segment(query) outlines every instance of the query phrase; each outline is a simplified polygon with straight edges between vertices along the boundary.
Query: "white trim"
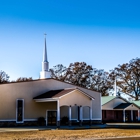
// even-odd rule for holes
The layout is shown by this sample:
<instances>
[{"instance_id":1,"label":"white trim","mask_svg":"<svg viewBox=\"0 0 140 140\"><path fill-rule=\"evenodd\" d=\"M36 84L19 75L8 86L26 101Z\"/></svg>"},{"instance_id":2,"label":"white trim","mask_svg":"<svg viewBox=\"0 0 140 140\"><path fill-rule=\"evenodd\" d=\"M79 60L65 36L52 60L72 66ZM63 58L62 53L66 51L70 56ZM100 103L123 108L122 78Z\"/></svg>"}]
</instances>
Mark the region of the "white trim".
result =
<instances>
[{"instance_id":1,"label":"white trim","mask_svg":"<svg viewBox=\"0 0 140 140\"><path fill-rule=\"evenodd\" d=\"M127 121L125 119L125 108L123 111L123 122Z\"/></svg>"},{"instance_id":2,"label":"white trim","mask_svg":"<svg viewBox=\"0 0 140 140\"><path fill-rule=\"evenodd\" d=\"M101 116L101 121L103 119L102 116L102 101L101 92L100 94L100 104ZM92 104L92 106L93 106L93 105ZM93 113L93 112L92 111L92 113ZM93 114L92 115L93 117Z\"/></svg>"},{"instance_id":3,"label":"white trim","mask_svg":"<svg viewBox=\"0 0 140 140\"><path fill-rule=\"evenodd\" d=\"M75 121L79 122L79 120L77 119L71 119L71 121Z\"/></svg>"},{"instance_id":4,"label":"white trim","mask_svg":"<svg viewBox=\"0 0 140 140\"><path fill-rule=\"evenodd\" d=\"M71 106L69 106L69 121L71 121Z\"/></svg>"},{"instance_id":5,"label":"white trim","mask_svg":"<svg viewBox=\"0 0 140 140\"><path fill-rule=\"evenodd\" d=\"M83 120L92 120L89 118L83 118Z\"/></svg>"},{"instance_id":6,"label":"white trim","mask_svg":"<svg viewBox=\"0 0 140 140\"><path fill-rule=\"evenodd\" d=\"M39 119L24 119L24 121L37 121Z\"/></svg>"},{"instance_id":7,"label":"white trim","mask_svg":"<svg viewBox=\"0 0 140 140\"><path fill-rule=\"evenodd\" d=\"M48 115L48 111L56 111L57 113L57 110L46 110L46 120L45 118L46 122L46 127L48 124L48 118L47 120ZM57 117L57 116L56 115L56 117Z\"/></svg>"},{"instance_id":8,"label":"white trim","mask_svg":"<svg viewBox=\"0 0 140 140\"><path fill-rule=\"evenodd\" d=\"M57 121L60 121L60 109L59 104L59 100L57 100Z\"/></svg>"},{"instance_id":9,"label":"white trim","mask_svg":"<svg viewBox=\"0 0 140 140\"><path fill-rule=\"evenodd\" d=\"M16 121L16 119L6 119L8 120L3 119L5 120L0 120L1 121Z\"/></svg>"},{"instance_id":10,"label":"white trim","mask_svg":"<svg viewBox=\"0 0 140 140\"><path fill-rule=\"evenodd\" d=\"M140 119L140 110L138 110L138 122Z\"/></svg>"},{"instance_id":11,"label":"white trim","mask_svg":"<svg viewBox=\"0 0 140 140\"><path fill-rule=\"evenodd\" d=\"M59 99L57 98L45 98L43 99L33 99L37 102L48 102L57 101Z\"/></svg>"},{"instance_id":12,"label":"white trim","mask_svg":"<svg viewBox=\"0 0 140 140\"><path fill-rule=\"evenodd\" d=\"M24 99L16 99L16 123L24 123ZM22 121L17 121L17 112L18 114L17 110L17 106L18 100L22 100L23 102L22 117Z\"/></svg>"},{"instance_id":13,"label":"white trim","mask_svg":"<svg viewBox=\"0 0 140 140\"><path fill-rule=\"evenodd\" d=\"M89 109L89 113L90 117L89 115L90 120L92 120L92 115L93 117L92 113L92 109L93 111L92 106L92 101L94 100L91 100L91 105ZM101 110L101 112L102 112L102 111Z\"/></svg>"},{"instance_id":14,"label":"white trim","mask_svg":"<svg viewBox=\"0 0 140 140\"><path fill-rule=\"evenodd\" d=\"M103 120L100 118L92 118L92 120Z\"/></svg>"},{"instance_id":15,"label":"white trim","mask_svg":"<svg viewBox=\"0 0 140 140\"><path fill-rule=\"evenodd\" d=\"M80 119L82 122L83 118L83 108L84 107L80 106Z\"/></svg>"},{"instance_id":16,"label":"white trim","mask_svg":"<svg viewBox=\"0 0 140 140\"><path fill-rule=\"evenodd\" d=\"M6 119L1 119L0 121L15 121L16 123L16 119L10 119L4 120ZM24 121L37 121L37 119L24 119Z\"/></svg>"}]
</instances>

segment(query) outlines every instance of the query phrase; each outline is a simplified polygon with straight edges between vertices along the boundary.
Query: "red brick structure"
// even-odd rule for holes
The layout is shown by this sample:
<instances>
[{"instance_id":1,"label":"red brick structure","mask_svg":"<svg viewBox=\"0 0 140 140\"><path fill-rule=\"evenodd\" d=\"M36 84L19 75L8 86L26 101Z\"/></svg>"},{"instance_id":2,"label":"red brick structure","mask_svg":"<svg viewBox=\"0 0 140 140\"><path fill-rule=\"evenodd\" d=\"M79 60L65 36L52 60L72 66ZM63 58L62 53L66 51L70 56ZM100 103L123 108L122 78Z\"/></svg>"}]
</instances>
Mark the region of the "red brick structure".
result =
<instances>
[{"instance_id":1,"label":"red brick structure","mask_svg":"<svg viewBox=\"0 0 140 140\"><path fill-rule=\"evenodd\" d=\"M121 97L109 96L104 96L106 97L102 97L102 121L105 122L135 122L139 121L140 117L138 116L140 116L139 111L140 108L136 105L134 103L130 103Z\"/></svg>"}]
</instances>

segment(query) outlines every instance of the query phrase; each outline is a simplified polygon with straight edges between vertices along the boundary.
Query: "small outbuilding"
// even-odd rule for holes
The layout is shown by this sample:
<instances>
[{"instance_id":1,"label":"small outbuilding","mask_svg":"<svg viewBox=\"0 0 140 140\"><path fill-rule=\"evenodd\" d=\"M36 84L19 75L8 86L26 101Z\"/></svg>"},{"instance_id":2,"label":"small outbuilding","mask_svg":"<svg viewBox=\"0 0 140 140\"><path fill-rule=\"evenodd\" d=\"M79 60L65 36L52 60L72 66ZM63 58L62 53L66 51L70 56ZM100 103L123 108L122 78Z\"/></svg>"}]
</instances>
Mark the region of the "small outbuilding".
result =
<instances>
[{"instance_id":1,"label":"small outbuilding","mask_svg":"<svg viewBox=\"0 0 140 140\"><path fill-rule=\"evenodd\" d=\"M102 100L102 121L105 122L136 122L140 120L140 111L139 113L140 107L138 105L132 102L129 102L123 98L119 96L104 96L100 99Z\"/></svg>"}]
</instances>

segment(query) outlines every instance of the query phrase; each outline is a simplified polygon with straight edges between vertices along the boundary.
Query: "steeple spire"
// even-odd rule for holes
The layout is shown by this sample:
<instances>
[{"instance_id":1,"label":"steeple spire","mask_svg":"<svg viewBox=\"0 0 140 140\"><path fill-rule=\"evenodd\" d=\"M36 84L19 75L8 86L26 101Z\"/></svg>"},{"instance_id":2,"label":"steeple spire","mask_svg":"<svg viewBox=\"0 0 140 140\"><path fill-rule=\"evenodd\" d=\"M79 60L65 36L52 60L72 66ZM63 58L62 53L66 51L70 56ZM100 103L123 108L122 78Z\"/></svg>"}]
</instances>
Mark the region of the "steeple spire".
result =
<instances>
[{"instance_id":1,"label":"steeple spire","mask_svg":"<svg viewBox=\"0 0 140 140\"><path fill-rule=\"evenodd\" d=\"M47 51L46 38L46 34L44 34L45 38L45 44L43 54L42 68L42 71L40 73L40 77L41 79L50 78L51 77L51 73L49 71L49 63L47 57Z\"/></svg>"},{"instance_id":2,"label":"steeple spire","mask_svg":"<svg viewBox=\"0 0 140 140\"><path fill-rule=\"evenodd\" d=\"M46 32L44 35L45 39L45 46L44 51L43 62L48 62L47 57L47 53L46 40L46 34L47 36Z\"/></svg>"},{"instance_id":3,"label":"steeple spire","mask_svg":"<svg viewBox=\"0 0 140 140\"><path fill-rule=\"evenodd\" d=\"M115 77L114 86L114 96L118 95L117 94L117 77Z\"/></svg>"}]
</instances>

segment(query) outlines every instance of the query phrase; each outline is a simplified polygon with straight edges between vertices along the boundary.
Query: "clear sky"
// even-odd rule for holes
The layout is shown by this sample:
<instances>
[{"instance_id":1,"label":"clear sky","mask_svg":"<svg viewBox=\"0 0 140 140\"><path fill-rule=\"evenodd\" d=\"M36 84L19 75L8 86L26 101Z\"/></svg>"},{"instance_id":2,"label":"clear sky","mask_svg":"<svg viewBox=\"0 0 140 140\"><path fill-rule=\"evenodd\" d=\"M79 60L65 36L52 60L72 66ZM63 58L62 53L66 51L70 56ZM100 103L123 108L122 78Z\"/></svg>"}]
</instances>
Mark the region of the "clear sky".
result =
<instances>
[{"instance_id":1,"label":"clear sky","mask_svg":"<svg viewBox=\"0 0 140 140\"><path fill-rule=\"evenodd\" d=\"M32 77L38 80L41 69L42 56L44 44L44 33L47 33L47 41L48 57L50 65L50 68L58 64L62 64L67 67L71 63L79 61L80 62L85 62L95 68L102 69L109 71L119 64L125 63L132 59L140 56L140 0L21 0L0 0L0 69L6 72L10 76L10 80L14 80L20 77Z\"/></svg>"}]
</instances>

